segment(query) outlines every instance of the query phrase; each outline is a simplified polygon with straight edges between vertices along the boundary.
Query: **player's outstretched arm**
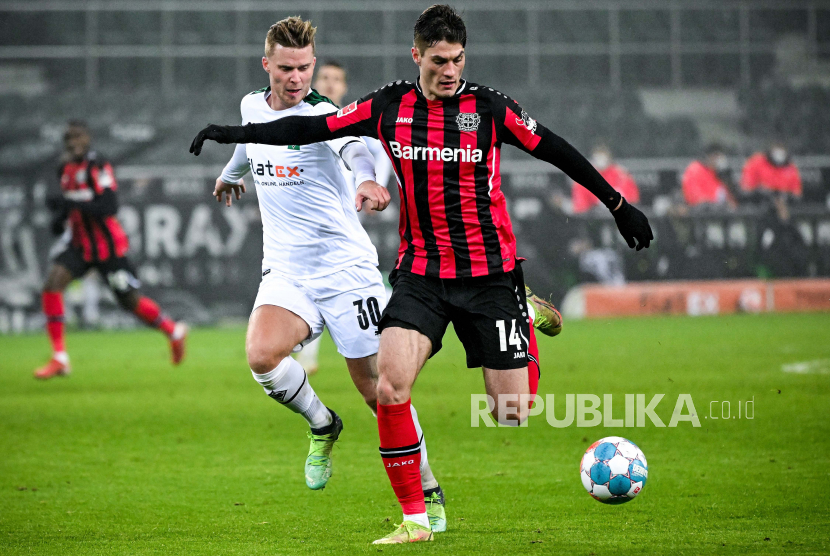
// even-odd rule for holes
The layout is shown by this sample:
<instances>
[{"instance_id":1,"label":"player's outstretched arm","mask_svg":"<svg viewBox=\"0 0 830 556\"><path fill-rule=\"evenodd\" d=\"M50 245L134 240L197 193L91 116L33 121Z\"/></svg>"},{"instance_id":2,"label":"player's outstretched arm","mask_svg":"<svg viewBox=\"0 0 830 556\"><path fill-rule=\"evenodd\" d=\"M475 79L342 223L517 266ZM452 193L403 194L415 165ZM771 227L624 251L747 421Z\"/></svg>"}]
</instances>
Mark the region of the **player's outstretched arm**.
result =
<instances>
[{"instance_id":1,"label":"player's outstretched arm","mask_svg":"<svg viewBox=\"0 0 830 556\"><path fill-rule=\"evenodd\" d=\"M647 217L638 209L626 201L621 194L614 190L586 158L565 140L547 129L539 126L538 133L540 140L534 149L529 151L532 156L550 163L558 167L574 181L581 184L592 193L611 211L620 232L630 248L636 248L638 251L649 246L654 237Z\"/></svg>"},{"instance_id":2,"label":"player's outstretched arm","mask_svg":"<svg viewBox=\"0 0 830 556\"><path fill-rule=\"evenodd\" d=\"M116 194L110 189L106 189L100 194L94 196L91 200L85 201L77 201L69 200L62 196L50 197L47 201L47 205L50 210L56 213L61 213L65 214L68 210L76 208L86 215L97 217L104 217L114 215L118 212L118 204Z\"/></svg>"},{"instance_id":3,"label":"player's outstretched arm","mask_svg":"<svg viewBox=\"0 0 830 556\"><path fill-rule=\"evenodd\" d=\"M565 140L536 122L514 101L500 94L491 97L495 113L498 119L499 138L504 142L514 145L535 157L559 168L575 182L581 184L593 194L612 212L620 232L630 248L640 249L649 247L653 234L647 219L643 213L625 201L621 194L614 190L586 158Z\"/></svg>"},{"instance_id":4,"label":"player's outstretched arm","mask_svg":"<svg viewBox=\"0 0 830 556\"><path fill-rule=\"evenodd\" d=\"M197 156L201 153L203 143L207 140L211 140L221 144L244 143L252 143L276 145L303 145L331 140L349 134L330 131L326 121L328 116L322 115L315 116L290 116L266 123L252 123L242 126L225 126L210 124L199 132L194 139L190 147L190 152Z\"/></svg>"}]
</instances>

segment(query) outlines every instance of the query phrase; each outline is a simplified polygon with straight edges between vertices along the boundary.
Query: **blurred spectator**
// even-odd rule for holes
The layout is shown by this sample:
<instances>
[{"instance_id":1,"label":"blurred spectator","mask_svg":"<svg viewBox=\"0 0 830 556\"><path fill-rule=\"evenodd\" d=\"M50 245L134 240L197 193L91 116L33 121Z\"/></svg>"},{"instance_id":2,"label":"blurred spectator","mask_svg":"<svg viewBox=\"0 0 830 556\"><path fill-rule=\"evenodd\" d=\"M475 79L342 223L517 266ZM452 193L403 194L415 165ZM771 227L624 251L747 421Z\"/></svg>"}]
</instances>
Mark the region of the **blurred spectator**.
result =
<instances>
[{"instance_id":1,"label":"blurred spectator","mask_svg":"<svg viewBox=\"0 0 830 556\"><path fill-rule=\"evenodd\" d=\"M623 167L615 163L608 145L598 144L592 149L591 162L607 182L630 203L635 204L640 201L640 192L633 178ZM599 205L599 200L591 193L578 183L574 183L572 190L572 209L574 213L584 213Z\"/></svg>"},{"instance_id":2,"label":"blurred spectator","mask_svg":"<svg viewBox=\"0 0 830 556\"><path fill-rule=\"evenodd\" d=\"M798 169L792 161L786 146L780 140L771 144L768 151L755 153L746 162L743 169L741 180L741 190L746 193L775 193L782 194L786 197L800 198L802 194L802 183Z\"/></svg>"},{"instance_id":3,"label":"blurred spectator","mask_svg":"<svg viewBox=\"0 0 830 556\"><path fill-rule=\"evenodd\" d=\"M703 161L695 160L686 168L682 178L682 191L685 202L690 206L695 207L708 205L733 208L737 206L732 188L729 164L724 148L718 144L711 144L706 149Z\"/></svg>"},{"instance_id":4,"label":"blurred spectator","mask_svg":"<svg viewBox=\"0 0 830 556\"><path fill-rule=\"evenodd\" d=\"M778 140L772 142L768 151L754 154L745 163L741 179L741 189L748 200L767 204L767 212L760 222L761 233L761 262L773 276L800 276L808 274L809 252L800 233L790 218L789 201L793 199L800 199L802 194L802 184L798 168L793 164L786 146Z\"/></svg>"}]
</instances>

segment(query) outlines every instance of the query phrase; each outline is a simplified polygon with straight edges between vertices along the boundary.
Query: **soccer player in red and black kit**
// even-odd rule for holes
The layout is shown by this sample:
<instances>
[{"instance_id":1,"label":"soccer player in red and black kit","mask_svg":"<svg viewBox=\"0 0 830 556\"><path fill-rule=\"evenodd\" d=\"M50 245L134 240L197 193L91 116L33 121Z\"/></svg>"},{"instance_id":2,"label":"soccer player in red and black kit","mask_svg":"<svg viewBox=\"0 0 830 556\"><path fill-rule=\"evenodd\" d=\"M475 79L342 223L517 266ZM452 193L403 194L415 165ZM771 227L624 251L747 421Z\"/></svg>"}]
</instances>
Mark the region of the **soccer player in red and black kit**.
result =
<instances>
[{"instance_id":1,"label":"soccer player in red and black kit","mask_svg":"<svg viewBox=\"0 0 830 556\"><path fill-rule=\"evenodd\" d=\"M496 90L460 79L465 63L466 30L462 19L450 6L434 5L422 13L415 25L412 58L420 68L417 81L394 81L331 115L283 118L271 123L240 126L208 126L195 137L190 151L198 155L206 138L222 143L306 144L354 134L380 138L395 169L401 198L400 231L401 243L395 271L389 276L394 290L380 323L378 418L381 457L404 514L404 521L393 533L374 542L384 544L432 540L420 485L418 439L409 410L411 386L428 358L439 350L445 329L451 321L467 353L468 367L482 367L487 394L495 400L490 410L499 422L517 426L527 418L532 393L528 373L530 334L523 278L515 240L500 183L499 161L501 145L505 142L558 167L597 196L612 213L620 231L630 247L646 248L654 237L646 217L623 199L573 146L534 121L516 102Z\"/></svg>"},{"instance_id":2,"label":"soccer player in red and black kit","mask_svg":"<svg viewBox=\"0 0 830 556\"><path fill-rule=\"evenodd\" d=\"M127 257L128 239L117 218L116 182L111 164L101 159L90 148L91 138L87 125L79 121L69 122L64 138L65 158L59 172L61 195L49 198L47 203L53 214L52 231L61 235L62 249L54 259L43 288L42 305L47 322L46 326L54 352L49 362L35 371L35 378L44 379L70 374L70 367L65 345L63 292L71 281L82 276L91 268L95 268L108 283L120 305L147 324L160 330L169 338L173 363L178 364L183 356L187 327L163 315L156 302L138 293L139 282Z\"/></svg>"}]
</instances>

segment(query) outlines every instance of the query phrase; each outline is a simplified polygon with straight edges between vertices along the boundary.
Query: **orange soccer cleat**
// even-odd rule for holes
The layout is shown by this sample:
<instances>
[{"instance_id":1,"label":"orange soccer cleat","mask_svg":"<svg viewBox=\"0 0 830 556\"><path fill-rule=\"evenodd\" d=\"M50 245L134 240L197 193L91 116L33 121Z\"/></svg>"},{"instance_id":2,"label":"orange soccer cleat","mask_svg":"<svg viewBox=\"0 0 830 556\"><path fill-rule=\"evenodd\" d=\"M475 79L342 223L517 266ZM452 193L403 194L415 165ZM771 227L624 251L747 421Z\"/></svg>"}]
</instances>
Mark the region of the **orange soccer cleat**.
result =
<instances>
[{"instance_id":1,"label":"orange soccer cleat","mask_svg":"<svg viewBox=\"0 0 830 556\"><path fill-rule=\"evenodd\" d=\"M53 357L47 364L35 370L34 375L35 378L43 380L49 379L58 376L66 376L70 374L70 368L68 362L64 363Z\"/></svg>"},{"instance_id":2,"label":"orange soccer cleat","mask_svg":"<svg viewBox=\"0 0 830 556\"><path fill-rule=\"evenodd\" d=\"M179 365L184 357L185 351L185 342L189 330L186 324L179 322L175 325L173 332L170 337L171 357L173 365Z\"/></svg>"}]
</instances>

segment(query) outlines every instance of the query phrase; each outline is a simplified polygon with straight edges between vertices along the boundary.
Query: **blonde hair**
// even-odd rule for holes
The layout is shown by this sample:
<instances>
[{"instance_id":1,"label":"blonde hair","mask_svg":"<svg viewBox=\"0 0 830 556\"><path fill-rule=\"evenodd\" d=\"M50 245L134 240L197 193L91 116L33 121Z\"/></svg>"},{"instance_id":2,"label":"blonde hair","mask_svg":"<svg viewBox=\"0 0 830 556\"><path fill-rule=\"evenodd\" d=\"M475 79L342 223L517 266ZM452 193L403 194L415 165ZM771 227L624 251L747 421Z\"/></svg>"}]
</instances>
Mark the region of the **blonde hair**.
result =
<instances>
[{"instance_id":1,"label":"blonde hair","mask_svg":"<svg viewBox=\"0 0 830 556\"><path fill-rule=\"evenodd\" d=\"M315 41L316 27L311 26L311 21L304 21L300 16L292 16L279 21L270 27L265 40L265 57L272 55L274 49L278 44L284 47L295 48L303 48L311 44L313 52L316 50Z\"/></svg>"}]
</instances>

